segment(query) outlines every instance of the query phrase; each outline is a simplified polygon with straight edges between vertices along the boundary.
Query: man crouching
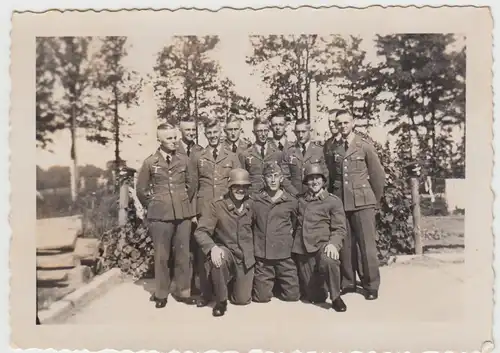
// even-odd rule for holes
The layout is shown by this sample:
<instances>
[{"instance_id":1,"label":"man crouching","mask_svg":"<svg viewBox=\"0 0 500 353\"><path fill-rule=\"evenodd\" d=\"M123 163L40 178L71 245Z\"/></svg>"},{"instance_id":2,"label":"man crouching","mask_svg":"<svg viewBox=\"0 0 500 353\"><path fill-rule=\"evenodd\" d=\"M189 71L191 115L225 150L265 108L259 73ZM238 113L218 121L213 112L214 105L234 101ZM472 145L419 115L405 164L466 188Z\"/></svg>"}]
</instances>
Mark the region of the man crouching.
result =
<instances>
[{"instance_id":1,"label":"man crouching","mask_svg":"<svg viewBox=\"0 0 500 353\"><path fill-rule=\"evenodd\" d=\"M346 306L340 296L340 270L339 251L346 233L346 219L341 200L337 197L328 193L325 189L326 176L319 164L310 164L305 168L304 182L307 186L307 191L298 197L299 207L299 220L292 250L296 257L299 276L305 299L313 303L325 302L327 295L324 289L325 280L332 302L332 307L335 311L342 312L347 310Z\"/></svg>"},{"instance_id":2,"label":"man crouching","mask_svg":"<svg viewBox=\"0 0 500 353\"><path fill-rule=\"evenodd\" d=\"M253 226L254 234L254 243L256 263L252 299L256 302L269 302L273 295L273 288L277 283L278 297L285 301L298 301L300 296L297 269L295 264L291 257L294 227L296 223L298 202L295 198L281 188L281 184L284 178L280 167L275 161L264 165L263 173L264 181L264 189L253 197L253 209L255 221Z\"/></svg>"},{"instance_id":3,"label":"man crouching","mask_svg":"<svg viewBox=\"0 0 500 353\"><path fill-rule=\"evenodd\" d=\"M229 192L219 199L211 202L207 211L202 214L195 232L194 236L207 258L206 266L211 278L216 302L212 312L214 316L223 316L227 309L228 291L228 283L233 281L231 300L234 304L245 305L250 303L253 282L255 261L254 256L252 225L253 214L251 201L248 197L248 190L250 185L249 174L245 169L235 168L229 174L228 182Z\"/></svg>"}]
</instances>

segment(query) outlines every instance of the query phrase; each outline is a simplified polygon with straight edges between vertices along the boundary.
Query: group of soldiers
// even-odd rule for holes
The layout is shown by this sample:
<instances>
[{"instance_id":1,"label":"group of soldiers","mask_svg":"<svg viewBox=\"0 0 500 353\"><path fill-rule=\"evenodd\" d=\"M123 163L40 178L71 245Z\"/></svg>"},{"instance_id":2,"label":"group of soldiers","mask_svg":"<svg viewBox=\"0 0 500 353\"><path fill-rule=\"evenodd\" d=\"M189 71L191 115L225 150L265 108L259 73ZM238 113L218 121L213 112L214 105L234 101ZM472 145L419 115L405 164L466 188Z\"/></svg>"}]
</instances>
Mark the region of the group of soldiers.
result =
<instances>
[{"instance_id":1,"label":"group of soldiers","mask_svg":"<svg viewBox=\"0 0 500 353\"><path fill-rule=\"evenodd\" d=\"M176 126L161 123L157 128L158 150L144 161L139 173L136 186L137 196L147 213L148 228L154 244L155 291L150 298L157 308L165 308L169 294L178 301L203 308L214 301L212 313L216 317L226 314L228 300L235 305L269 302L273 296L285 301L302 301L323 304L330 296L332 309L340 313L347 309L342 294L359 292L368 300L377 299L380 280L376 243L375 212L384 191L385 174L373 144L354 132L354 118L342 109L328 119L332 137L323 144L311 141L311 126L308 120L297 120L294 129L296 141L292 143L285 136L287 122L284 116L274 115L268 119L256 118L253 123L254 144L241 138L241 121L235 117L228 118L223 129L218 119L205 120L204 131L208 144L205 149L195 143L196 125L194 121L183 121L179 124L182 137L178 142ZM175 288L171 290L171 277Z\"/></svg>"}]
</instances>

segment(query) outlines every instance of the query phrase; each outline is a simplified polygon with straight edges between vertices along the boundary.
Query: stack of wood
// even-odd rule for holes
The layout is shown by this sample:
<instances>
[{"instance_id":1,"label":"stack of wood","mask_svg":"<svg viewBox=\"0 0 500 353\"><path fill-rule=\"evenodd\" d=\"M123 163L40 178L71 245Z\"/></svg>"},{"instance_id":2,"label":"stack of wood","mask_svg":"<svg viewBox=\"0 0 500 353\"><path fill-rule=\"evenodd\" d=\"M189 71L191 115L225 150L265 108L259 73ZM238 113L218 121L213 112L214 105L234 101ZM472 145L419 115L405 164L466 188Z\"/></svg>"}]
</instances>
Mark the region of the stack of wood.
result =
<instances>
[{"instance_id":1,"label":"stack of wood","mask_svg":"<svg viewBox=\"0 0 500 353\"><path fill-rule=\"evenodd\" d=\"M50 295L52 301L57 300L73 291L85 283L89 282L94 275L93 271L98 255L99 239L85 238L83 232L82 216L78 216L38 219L36 227L36 238L37 254L36 258L37 268L37 286L39 290L43 288L57 294Z\"/></svg>"}]
</instances>

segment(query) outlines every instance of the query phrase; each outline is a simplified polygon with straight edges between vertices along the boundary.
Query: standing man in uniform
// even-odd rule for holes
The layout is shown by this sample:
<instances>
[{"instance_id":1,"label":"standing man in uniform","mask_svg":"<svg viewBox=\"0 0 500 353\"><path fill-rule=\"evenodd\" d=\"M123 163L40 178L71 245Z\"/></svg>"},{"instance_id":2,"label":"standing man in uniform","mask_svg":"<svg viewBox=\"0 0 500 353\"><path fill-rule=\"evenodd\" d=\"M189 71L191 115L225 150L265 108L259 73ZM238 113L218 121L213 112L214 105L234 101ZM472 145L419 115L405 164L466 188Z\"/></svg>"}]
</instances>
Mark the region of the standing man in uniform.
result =
<instances>
[{"instance_id":1,"label":"standing man in uniform","mask_svg":"<svg viewBox=\"0 0 500 353\"><path fill-rule=\"evenodd\" d=\"M253 222L254 244L256 263L252 299L256 302L269 302L273 295L273 288L277 283L278 296L285 301L296 301L300 299L300 294L297 270L295 263L292 258L291 254L297 217L298 202L294 197L281 188L283 177L281 169L277 163L273 162L265 164L263 172L265 186L264 190L254 196L253 200L254 224Z\"/></svg>"},{"instance_id":2,"label":"standing man in uniform","mask_svg":"<svg viewBox=\"0 0 500 353\"><path fill-rule=\"evenodd\" d=\"M253 125L253 131L256 139L254 144L243 153L240 156L241 163L244 169L248 171L251 183L250 190L249 189L250 195L254 195L262 190L264 186L263 175L262 173L264 164L268 162L277 162L281 159L282 153L273 143L270 143L268 138L269 132L269 124L267 120L260 118L255 118Z\"/></svg>"},{"instance_id":3,"label":"standing man in uniform","mask_svg":"<svg viewBox=\"0 0 500 353\"><path fill-rule=\"evenodd\" d=\"M294 131L297 139L297 142L283 153L281 163L280 163L283 170L284 180L283 185L286 191L295 196L306 191L308 187L303 183L304 177L304 171L306 166L312 163L320 164L326 174L327 181L328 175L323 149L320 145L310 140L311 127L309 121L302 119L296 122Z\"/></svg>"},{"instance_id":4,"label":"standing man in uniform","mask_svg":"<svg viewBox=\"0 0 500 353\"><path fill-rule=\"evenodd\" d=\"M342 283L343 293L356 292L356 273L358 272L364 291L364 295L367 300L373 300L378 298L378 292L380 284L380 277L377 246L376 241L377 236L375 214L375 209L379 204L383 194L385 182L385 172L373 145L353 131L354 125L354 119L348 111L342 110L336 114L337 127L343 138L334 147L333 154L335 169L335 176L332 187L333 193L339 197L343 202L348 222L349 235L344 244L341 255L343 274ZM358 269L357 248L359 246L360 262L363 268Z\"/></svg>"},{"instance_id":5,"label":"standing man in uniform","mask_svg":"<svg viewBox=\"0 0 500 353\"><path fill-rule=\"evenodd\" d=\"M340 143L342 137L337 127L336 115L333 114L328 117L329 128L332 136L324 142L323 151L325 157L325 161L328 169L329 175L328 191L333 193L333 182L337 179L339 179L335 177L335 159L334 154L335 146Z\"/></svg>"},{"instance_id":6,"label":"standing man in uniform","mask_svg":"<svg viewBox=\"0 0 500 353\"><path fill-rule=\"evenodd\" d=\"M229 150L220 143L221 131L220 125L218 119L209 119L204 124L205 135L208 142L208 146L199 155L197 159L192 180L192 187L195 191L197 200L196 204L197 216L200 217L208 208L211 201L218 199L228 192L228 184L229 174L231 170L240 167L240 162L236 154ZM207 305L211 296L207 273L204 265L205 261L205 257L198 245L195 251L195 265L200 281L200 285L201 297L197 304L200 307Z\"/></svg>"},{"instance_id":7,"label":"standing man in uniform","mask_svg":"<svg viewBox=\"0 0 500 353\"><path fill-rule=\"evenodd\" d=\"M241 127L241 120L236 117L236 116L232 115L227 119L226 124L224 129L226 137L224 143L226 148L239 156L243 152L251 146L250 142L242 138L241 137L242 128Z\"/></svg>"},{"instance_id":8,"label":"standing man in uniform","mask_svg":"<svg viewBox=\"0 0 500 353\"><path fill-rule=\"evenodd\" d=\"M178 152L182 154L186 154L190 158L194 157L204 149L194 141L196 141L196 125L195 121L191 120L185 120L180 122L181 139L179 145Z\"/></svg>"},{"instance_id":9,"label":"standing man in uniform","mask_svg":"<svg viewBox=\"0 0 500 353\"><path fill-rule=\"evenodd\" d=\"M173 125L167 124L160 124L157 129L157 136L160 146L156 152L145 160L139 172L136 189L138 198L143 206L147 209L148 230L153 241L154 249L155 283L155 291L150 299L156 302L156 308L165 308L170 289L169 259L174 256L174 277L177 293L173 295L176 300L193 305L196 301L190 296L190 260L189 256L191 223L195 214L191 204L194 192L191 186L192 166L187 156L177 152L177 132Z\"/></svg>"},{"instance_id":10,"label":"standing man in uniform","mask_svg":"<svg viewBox=\"0 0 500 353\"><path fill-rule=\"evenodd\" d=\"M280 114L278 114L271 117L270 121L270 125L272 133L272 137L271 140L277 148L281 151L286 151L290 145L290 143L287 139L285 135L286 129L287 124L285 116Z\"/></svg>"},{"instance_id":11,"label":"standing man in uniform","mask_svg":"<svg viewBox=\"0 0 500 353\"><path fill-rule=\"evenodd\" d=\"M206 263L211 276L216 302L212 312L213 316L223 316L227 309L227 301L229 297L235 305L248 305L251 301L251 296L255 264L252 227L253 214L251 201L248 196L248 189L250 185L249 175L246 170L239 168L231 170L229 178L229 192L219 199L211 202L208 211L202 214L195 235L196 240L209 260ZM229 282L233 282L232 293L227 290Z\"/></svg>"},{"instance_id":12,"label":"standing man in uniform","mask_svg":"<svg viewBox=\"0 0 500 353\"><path fill-rule=\"evenodd\" d=\"M325 279L332 303L332 308L338 312L346 311L346 306L341 297L341 280L339 252L347 232L345 216L341 200L337 197L328 193L326 189L326 176L321 164L310 164L306 167L304 183L308 186L307 192L299 196L298 200L299 208L298 212L299 220L292 250L296 257L299 276L302 284L304 299L313 303L325 302L327 295L324 290Z\"/></svg>"}]
</instances>

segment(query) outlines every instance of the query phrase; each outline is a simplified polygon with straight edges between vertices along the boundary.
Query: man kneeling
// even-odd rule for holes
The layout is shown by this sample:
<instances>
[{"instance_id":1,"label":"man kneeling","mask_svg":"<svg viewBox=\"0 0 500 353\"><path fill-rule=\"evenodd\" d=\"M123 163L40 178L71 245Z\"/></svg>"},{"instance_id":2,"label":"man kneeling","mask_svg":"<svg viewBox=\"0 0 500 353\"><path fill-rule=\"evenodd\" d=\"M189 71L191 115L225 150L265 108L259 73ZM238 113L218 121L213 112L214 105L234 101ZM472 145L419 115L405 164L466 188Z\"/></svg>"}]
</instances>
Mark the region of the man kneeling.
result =
<instances>
[{"instance_id":1,"label":"man kneeling","mask_svg":"<svg viewBox=\"0 0 500 353\"><path fill-rule=\"evenodd\" d=\"M269 302L273 295L273 288L277 283L280 299L287 301L298 301L300 296L298 281L297 268L291 257L291 251L293 243L293 232L296 221L298 204L297 200L281 188L283 177L281 169L276 162L264 164L263 174L264 180L264 189L253 197L254 227L254 243L256 263L252 298L256 302Z\"/></svg>"},{"instance_id":2,"label":"man kneeling","mask_svg":"<svg viewBox=\"0 0 500 353\"><path fill-rule=\"evenodd\" d=\"M251 294L253 282L255 258L254 258L253 235L251 226L253 215L251 201L248 197L248 189L250 184L248 171L236 167L229 174L228 182L229 192L219 199L212 201L207 211L202 214L195 232L194 236L207 258L206 266L212 281L216 303L213 309L213 316L222 316L227 309L228 291L228 283L233 281L233 291L231 295L231 300L234 304L245 305L251 303Z\"/></svg>"},{"instance_id":3,"label":"man kneeling","mask_svg":"<svg viewBox=\"0 0 500 353\"><path fill-rule=\"evenodd\" d=\"M301 284L305 293L303 293L306 300L314 303L325 302L327 294L324 289L324 279L332 301L332 308L336 311L346 311L346 306L340 296L340 270L339 251L346 233L346 220L342 202L339 198L328 193L325 189L326 178L324 172L319 164L310 164L305 168L304 182L307 186L307 192L298 196L299 208L299 220L292 251L295 255Z\"/></svg>"}]
</instances>

